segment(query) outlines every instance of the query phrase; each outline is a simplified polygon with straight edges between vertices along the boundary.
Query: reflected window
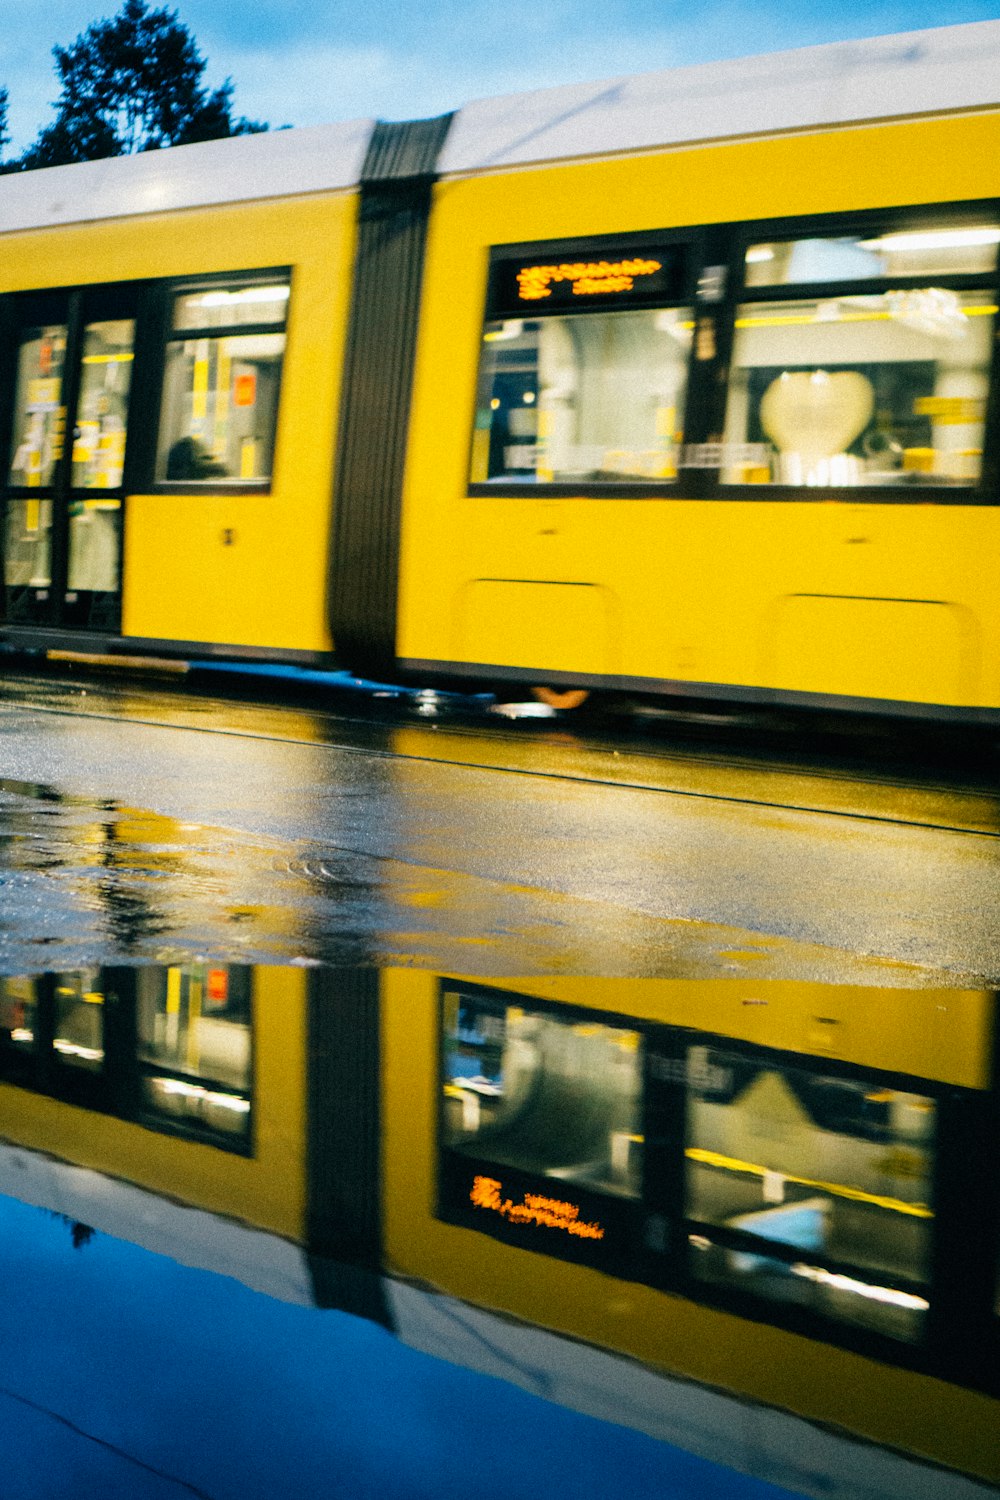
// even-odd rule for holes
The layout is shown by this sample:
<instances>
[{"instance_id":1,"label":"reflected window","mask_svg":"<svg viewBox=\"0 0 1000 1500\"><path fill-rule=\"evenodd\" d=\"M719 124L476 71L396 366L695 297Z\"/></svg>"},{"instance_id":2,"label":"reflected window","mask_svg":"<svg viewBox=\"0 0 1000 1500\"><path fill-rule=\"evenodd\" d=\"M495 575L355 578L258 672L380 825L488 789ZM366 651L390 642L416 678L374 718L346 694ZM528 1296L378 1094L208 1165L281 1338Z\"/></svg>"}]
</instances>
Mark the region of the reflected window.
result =
<instances>
[{"instance_id":1,"label":"reflected window","mask_svg":"<svg viewBox=\"0 0 1000 1500\"><path fill-rule=\"evenodd\" d=\"M682 248L669 246L647 251L495 262L491 272L490 317L483 336L471 470L471 482L588 483L663 481L676 479L694 317L683 303L684 265Z\"/></svg>"},{"instance_id":2,"label":"reflected window","mask_svg":"<svg viewBox=\"0 0 1000 1500\"><path fill-rule=\"evenodd\" d=\"M635 1199L641 1191L641 1039L636 1031L533 1010L521 1004L446 990L444 998L443 1142L446 1146L480 1159L584 1186L593 1191Z\"/></svg>"},{"instance_id":3,"label":"reflected window","mask_svg":"<svg viewBox=\"0 0 1000 1500\"><path fill-rule=\"evenodd\" d=\"M207 288L178 295L174 300L171 331L167 342L156 475L159 480L193 483L262 483L271 478L289 285L285 280L266 284Z\"/></svg>"},{"instance_id":4,"label":"reflected window","mask_svg":"<svg viewBox=\"0 0 1000 1500\"><path fill-rule=\"evenodd\" d=\"M164 1122L239 1143L249 1140L251 1115L252 1049L250 970L237 966L178 965L141 971L137 975L137 1029L142 1107Z\"/></svg>"},{"instance_id":5,"label":"reflected window","mask_svg":"<svg viewBox=\"0 0 1000 1500\"><path fill-rule=\"evenodd\" d=\"M104 1059L104 997L98 970L83 970L70 973L61 973L55 976L53 1049L59 1061L73 1068L93 1072L102 1071Z\"/></svg>"},{"instance_id":6,"label":"reflected window","mask_svg":"<svg viewBox=\"0 0 1000 1500\"><path fill-rule=\"evenodd\" d=\"M36 1052L38 1045L38 1002L36 982L33 978L24 976L0 978L0 1051L10 1056L18 1054L28 1055Z\"/></svg>"},{"instance_id":7,"label":"reflected window","mask_svg":"<svg viewBox=\"0 0 1000 1500\"><path fill-rule=\"evenodd\" d=\"M690 1268L697 1279L739 1288L768 1299L810 1307L829 1316L908 1340L919 1336L925 1311L933 1216L931 1194L935 1138L935 1104L928 1096L756 1060L700 1045L687 1053L686 1212L692 1226Z\"/></svg>"}]
</instances>

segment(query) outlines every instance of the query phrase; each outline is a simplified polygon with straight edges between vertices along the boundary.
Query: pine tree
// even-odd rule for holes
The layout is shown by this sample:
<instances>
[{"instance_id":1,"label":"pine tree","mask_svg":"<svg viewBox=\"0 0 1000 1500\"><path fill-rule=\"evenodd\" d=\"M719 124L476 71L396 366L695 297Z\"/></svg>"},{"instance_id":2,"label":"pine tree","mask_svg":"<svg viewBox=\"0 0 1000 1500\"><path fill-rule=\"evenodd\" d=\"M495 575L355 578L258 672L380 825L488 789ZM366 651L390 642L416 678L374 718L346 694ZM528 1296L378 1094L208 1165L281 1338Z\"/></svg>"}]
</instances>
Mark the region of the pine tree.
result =
<instances>
[{"instance_id":1,"label":"pine tree","mask_svg":"<svg viewBox=\"0 0 1000 1500\"><path fill-rule=\"evenodd\" d=\"M17 164L24 168L58 165L267 130L267 125L232 116L232 82L228 79L211 93L201 84L206 63L176 11L149 8L145 0L125 0L120 11L111 19L94 22L68 48L54 47L53 53L61 85L54 121L42 131Z\"/></svg>"}]
</instances>

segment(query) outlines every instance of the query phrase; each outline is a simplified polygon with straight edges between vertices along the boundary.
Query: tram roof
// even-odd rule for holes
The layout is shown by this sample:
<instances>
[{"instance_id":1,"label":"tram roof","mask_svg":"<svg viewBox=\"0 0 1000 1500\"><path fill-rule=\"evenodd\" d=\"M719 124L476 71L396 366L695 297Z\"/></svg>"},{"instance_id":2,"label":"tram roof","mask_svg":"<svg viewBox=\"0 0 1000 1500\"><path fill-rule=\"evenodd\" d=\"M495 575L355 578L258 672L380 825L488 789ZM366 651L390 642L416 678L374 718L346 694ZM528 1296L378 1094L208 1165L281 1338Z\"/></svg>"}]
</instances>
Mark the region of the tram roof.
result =
<instances>
[{"instance_id":1,"label":"tram roof","mask_svg":"<svg viewBox=\"0 0 1000 1500\"><path fill-rule=\"evenodd\" d=\"M457 111L437 167L442 175L474 173L538 163L880 120L1000 106L1000 21L986 21L825 45L473 101ZM0 232L346 189L358 184L374 122L368 119L246 136L0 177Z\"/></svg>"},{"instance_id":2,"label":"tram roof","mask_svg":"<svg viewBox=\"0 0 1000 1500\"><path fill-rule=\"evenodd\" d=\"M811 47L476 101L462 108L448 135L437 169L444 175L536 162L610 154L859 122L996 106L1000 100L1000 21L986 21Z\"/></svg>"}]
</instances>

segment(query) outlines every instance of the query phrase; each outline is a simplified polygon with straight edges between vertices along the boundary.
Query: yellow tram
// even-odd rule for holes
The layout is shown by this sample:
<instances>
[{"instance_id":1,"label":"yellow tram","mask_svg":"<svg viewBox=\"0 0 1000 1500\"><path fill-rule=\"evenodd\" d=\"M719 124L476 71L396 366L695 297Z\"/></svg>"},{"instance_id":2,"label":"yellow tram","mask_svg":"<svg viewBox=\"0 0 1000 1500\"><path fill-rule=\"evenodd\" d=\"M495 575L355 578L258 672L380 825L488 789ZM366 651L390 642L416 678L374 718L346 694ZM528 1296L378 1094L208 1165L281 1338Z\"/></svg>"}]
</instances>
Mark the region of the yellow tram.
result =
<instances>
[{"instance_id":1,"label":"yellow tram","mask_svg":"<svg viewBox=\"0 0 1000 1500\"><path fill-rule=\"evenodd\" d=\"M1000 1204L990 1167L998 1147L996 996L986 992L880 990L790 982L521 979L490 983L402 970L253 969L199 964L0 980L0 1137L266 1229L318 1256L349 1261L676 1374L996 1482L1000 1352Z\"/></svg>"},{"instance_id":2,"label":"yellow tram","mask_svg":"<svg viewBox=\"0 0 1000 1500\"><path fill-rule=\"evenodd\" d=\"M3 178L0 184L0 428L6 640L11 644L326 664L437 681L677 694L988 720L1000 715L1000 618L986 560L998 551L999 386L994 374L1000 234L998 179L1000 22L985 22L474 103L438 120L281 132Z\"/></svg>"}]
</instances>

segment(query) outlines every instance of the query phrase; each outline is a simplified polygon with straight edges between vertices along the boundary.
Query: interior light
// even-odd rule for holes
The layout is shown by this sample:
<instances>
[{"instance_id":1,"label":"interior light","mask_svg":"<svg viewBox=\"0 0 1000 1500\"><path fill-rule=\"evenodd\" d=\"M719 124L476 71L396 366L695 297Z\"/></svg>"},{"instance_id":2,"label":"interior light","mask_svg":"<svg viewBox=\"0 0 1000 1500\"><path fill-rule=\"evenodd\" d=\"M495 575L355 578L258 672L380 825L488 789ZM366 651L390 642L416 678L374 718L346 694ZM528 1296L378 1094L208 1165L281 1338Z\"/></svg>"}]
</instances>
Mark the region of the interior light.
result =
<instances>
[{"instance_id":1,"label":"interior light","mask_svg":"<svg viewBox=\"0 0 1000 1500\"><path fill-rule=\"evenodd\" d=\"M31 1043L34 1039L34 1034L31 1030L22 1027L11 1030L11 1041L18 1043Z\"/></svg>"},{"instance_id":2,"label":"interior light","mask_svg":"<svg viewBox=\"0 0 1000 1500\"><path fill-rule=\"evenodd\" d=\"M286 300L290 297L290 287L286 284L274 286L244 288L235 291L221 290L207 292L198 298L191 299L197 306L210 307L254 303L267 303Z\"/></svg>"},{"instance_id":3,"label":"interior light","mask_svg":"<svg viewBox=\"0 0 1000 1500\"><path fill-rule=\"evenodd\" d=\"M246 1099L225 1094L196 1085L189 1084L179 1079L162 1078L155 1080L156 1086L164 1093L177 1095L194 1100L199 1100L238 1113L245 1114L250 1111L250 1102Z\"/></svg>"},{"instance_id":4,"label":"interior light","mask_svg":"<svg viewBox=\"0 0 1000 1500\"><path fill-rule=\"evenodd\" d=\"M1000 243L1000 227L986 227L892 233L873 239L859 242L861 248L888 251L913 251L958 248L966 246L986 245Z\"/></svg>"},{"instance_id":5,"label":"interior light","mask_svg":"<svg viewBox=\"0 0 1000 1500\"><path fill-rule=\"evenodd\" d=\"M529 405L534 403L536 399L536 394L532 391L526 391L523 395L523 402Z\"/></svg>"},{"instance_id":6,"label":"interior light","mask_svg":"<svg viewBox=\"0 0 1000 1500\"><path fill-rule=\"evenodd\" d=\"M790 1268L792 1274L826 1286L871 1300L915 1311L926 1311L930 1304L925 1298L891 1288L866 1283L841 1273L834 1273L822 1268L794 1262Z\"/></svg>"},{"instance_id":7,"label":"interior light","mask_svg":"<svg viewBox=\"0 0 1000 1500\"><path fill-rule=\"evenodd\" d=\"M53 1042L54 1049L64 1055L75 1057L88 1061L100 1061L104 1055L103 1049L89 1047L74 1043L64 1038L56 1037Z\"/></svg>"},{"instance_id":8,"label":"interior light","mask_svg":"<svg viewBox=\"0 0 1000 1500\"><path fill-rule=\"evenodd\" d=\"M746 254L746 264L757 264L771 261L775 259L775 255L774 251L770 246L764 245L760 245L749 248Z\"/></svg>"}]
</instances>

